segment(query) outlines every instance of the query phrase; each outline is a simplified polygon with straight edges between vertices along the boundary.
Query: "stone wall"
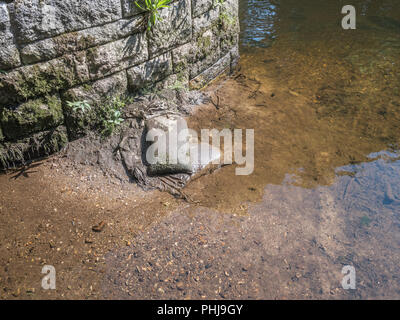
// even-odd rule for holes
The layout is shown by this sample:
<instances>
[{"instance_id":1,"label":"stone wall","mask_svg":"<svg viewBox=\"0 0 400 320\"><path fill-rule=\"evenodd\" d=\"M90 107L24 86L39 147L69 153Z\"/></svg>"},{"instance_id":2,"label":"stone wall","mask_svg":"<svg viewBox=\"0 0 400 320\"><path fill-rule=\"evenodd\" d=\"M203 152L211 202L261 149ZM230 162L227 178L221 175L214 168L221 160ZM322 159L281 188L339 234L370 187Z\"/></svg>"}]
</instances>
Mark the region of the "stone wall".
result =
<instances>
[{"instance_id":1,"label":"stone wall","mask_svg":"<svg viewBox=\"0 0 400 320\"><path fill-rule=\"evenodd\" d=\"M18 163L22 160L57 151L69 141L78 137L67 101L80 101L85 100L94 105L107 98L128 93L134 95L144 88L161 88L179 85L198 90L220 74L233 68L238 58L238 0L178 0L171 2L170 7L159 10L163 20L149 31L145 24L146 15L137 8L132 0L0 0L0 167L8 167Z\"/></svg>"}]
</instances>

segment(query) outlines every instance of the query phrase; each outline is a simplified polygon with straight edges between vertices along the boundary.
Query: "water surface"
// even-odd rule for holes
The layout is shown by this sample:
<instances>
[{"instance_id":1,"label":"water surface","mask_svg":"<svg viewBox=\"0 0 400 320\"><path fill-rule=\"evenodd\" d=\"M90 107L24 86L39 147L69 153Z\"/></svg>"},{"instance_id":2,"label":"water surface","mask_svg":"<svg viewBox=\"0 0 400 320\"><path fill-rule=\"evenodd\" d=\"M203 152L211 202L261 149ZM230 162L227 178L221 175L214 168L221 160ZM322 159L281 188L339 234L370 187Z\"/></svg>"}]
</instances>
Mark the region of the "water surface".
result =
<instances>
[{"instance_id":1,"label":"water surface","mask_svg":"<svg viewBox=\"0 0 400 320\"><path fill-rule=\"evenodd\" d=\"M354 265L359 273L359 290L347 292L348 297L374 298L400 297L400 157L400 3L394 0L368 1L352 1L357 11L357 30L343 30L341 25L343 1L249 0L240 2L241 35L240 42L241 59L238 73L217 89L214 101L218 107L199 111L191 123L194 128L255 128L255 169L253 175L240 177L234 175L234 167L229 166L191 183L185 190L198 204L223 212L229 212L241 215L262 215L265 223L284 222L286 233L294 233L291 244L286 244L278 230L268 232L273 241L279 242L291 258L300 254L304 259L299 265L322 277L324 273L340 273L341 265ZM328 296L338 288L327 280L318 283L319 290ZM307 245L321 247L320 257L307 258ZM302 295L298 292L288 290L297 298Z\"/></svg>"}]
</instances>

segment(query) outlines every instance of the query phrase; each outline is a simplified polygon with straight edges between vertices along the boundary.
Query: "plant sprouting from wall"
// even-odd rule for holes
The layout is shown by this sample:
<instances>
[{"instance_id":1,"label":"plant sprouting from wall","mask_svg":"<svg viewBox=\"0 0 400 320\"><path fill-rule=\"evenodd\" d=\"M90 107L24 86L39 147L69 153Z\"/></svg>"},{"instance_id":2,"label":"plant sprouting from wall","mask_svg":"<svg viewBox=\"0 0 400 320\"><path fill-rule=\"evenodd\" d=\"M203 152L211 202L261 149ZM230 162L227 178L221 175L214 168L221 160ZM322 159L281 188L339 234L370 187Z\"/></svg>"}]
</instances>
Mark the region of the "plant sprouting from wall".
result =
<instances>
[{"instance_id":1,"label":"plant sprouting from wall","mask_svg":"<svg viewBox=\"0 0 400 320\"><path fill-rule=\"evenodd\" d=\"M76 102L67 101L67 105L71 108L72 108L73 112L77 112L86 113L86 112L91 110L91 106L89 104L86 100L82 101L74 101Z\"/></svg>"},{"instance_id":2,"label":"plant sprouting from wall","mask_svg":"<svg viewBox=\"0 0 400 320\"><path fill-rule=\"evenodd\" d=\"M159 9L164 8L169 8L168 4L172 1L170 0L142 0L142 4L139 4L139 1L135 1L135 5L140 9L146 12L147 14L147 29L150 31L153 26L158 22L156 21L162 21L162 19L159 13Z\"/></svg>"},{"instance_id":3,"label":"plant sprouting from wall","mask_svg":"<svg viewBox=\"0 0 400 320\"><path fill-rule=\"evenodd\" d=\"M109 118L104 120L103 124L104 128L101 133L102 133L103 136L110 136L121 124L124 120L122 117L121 112L122 111L116 110L115 110L109 114Z\"/></svg>"},{"instance_id":4,"label":"plant sprouting from wall","mask_svg":"<svg viewBox=\"0 0 400 320\"><path fill-rule=\"evenodd\" d=\"M226 0L216 0L214 4L214 7L218 7L223 5L225 1Z\"/></svg>"},{"instance_id":5,"label":"plant sprouting from wall","mask_svg":"<svg viewBox=\"0 0 400 320\"><path fill-rule=\"evenodd\" d=\"M184 82L179 80L176 80L174 83L169 86L168 85L168 89L177 90L187 91L188 89Z\"/></svg>"},{"instance_id":6,"label":"plant sprouting from wall","mask_svg":"<svg viewBox=\"0 0 400 320\"><path fill-rule=\"evenodd\" d=\"M124 99L118 96L113 98L110 102L106 103L99 109L100 113L99 117L102 121L101 126L102 127L100 132L103 137L109 136L121 125L124 120L122 116L121 110L127 105L125 104L131 101L128 99Z\"/></svg>"}]
</instances>

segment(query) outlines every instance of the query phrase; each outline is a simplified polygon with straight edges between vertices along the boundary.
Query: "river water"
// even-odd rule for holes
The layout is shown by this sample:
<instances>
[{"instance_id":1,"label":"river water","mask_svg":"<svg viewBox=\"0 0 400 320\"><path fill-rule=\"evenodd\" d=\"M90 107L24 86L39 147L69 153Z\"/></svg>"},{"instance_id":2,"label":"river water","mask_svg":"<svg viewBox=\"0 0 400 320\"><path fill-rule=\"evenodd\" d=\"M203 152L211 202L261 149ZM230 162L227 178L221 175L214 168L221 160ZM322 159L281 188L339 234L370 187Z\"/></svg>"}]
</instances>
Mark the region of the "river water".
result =
<instances>
[{"instance_id":1,"label":"river water","mask_svg":"<svg viewBox=\"0 0 400 320\"><path fill-rule=\"evenodd\" d=\"M347 298L375 298L400 297L400 47L400 4L397 0L352 1L357 13L356 30L343 30L341 26L343 1L293 0L240 0L241 35L240 40L241 59L237 75L217 87L214 101L217 110L210 109L198 112L190 124L196 128L251 128L255 130L255 166L253 174L246 176L235 176L233 166L224 167L219 171L191 183L185 190L193 200L205 207L221 212L247 216L259 226L272 223L281 226L271 230L266 228L250 231L264 238L266 231L271 242L292 258L295 251L305 260L297 261L297 267L319 275L335 273L339 284L341 267L348 265L353 266L358 273L357 290L346 290ZM336 290L331 280L326 279L316 283L308 283L310 291L318 287L322 297L335 296ZM288 290L295 298L308 296L302 290L307 283L297 289ZM314 246L319 247L313 258L305 258ZM266 294L262 297L276 297Z\"/></svg>"},{"instance_id":2,"label":"river water","mask_svg":"<svg viewBox=\"0 0 400 320\"><path fill-rule=\"evenodd\" d=\"M201 107L189 120L189 127L196 129L254 129L254 173L238 177L232 164L191 181L183 190L189 201L185 202L157 192L145 193L130 185L123 188L94 168L63 165L62 159L49 159L43 166L0 177L0 224L1 228L0 271L1 297L40 298L86 298L90 297L136 299L400 299L400 4L398 0L352 0L357 12L357 30L342 30L341 25L343 2L334 0L240 0L241 35L240 40L241 57L237 72L233 76L220 79L208 88L214 102ZM50 263L57 268L57 290L41 290L41 266ZM342 269L347 266L354 267L356 289L344 289ZM100 233L92 233L92 225L106 220L107 228ZM106 251L105 263L94 264Z\"/></svg>"}]
</instances>

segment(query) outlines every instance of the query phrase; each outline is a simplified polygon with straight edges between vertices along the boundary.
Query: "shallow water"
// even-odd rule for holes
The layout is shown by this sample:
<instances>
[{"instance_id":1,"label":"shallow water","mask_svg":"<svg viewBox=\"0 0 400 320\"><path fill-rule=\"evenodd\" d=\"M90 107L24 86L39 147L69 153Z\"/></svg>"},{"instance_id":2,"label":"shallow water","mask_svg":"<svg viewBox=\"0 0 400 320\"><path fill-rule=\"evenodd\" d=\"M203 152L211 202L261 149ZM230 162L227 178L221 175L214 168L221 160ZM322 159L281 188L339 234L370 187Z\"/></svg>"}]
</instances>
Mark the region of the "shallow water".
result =
<instances>
[{"instance_id":1,"label":"shallow water","mask_svg":"<svg viewBox=\"0 0 400 320\"><path fill-rule=\"evenodd\" d=\"M255 128L255 172L249 177L232 177L233 168L222 168L223 174L214 181L219 187L214 193L237 184L240 191L233 204L263 196L261 191L269 183L280 184L287 181L286 176L291 175L296 184L307 188L332 184L337 176L335 172L337 167L369 161L368 155L373 152L399 149L400 126L400 5L395 1L353 1L357 11L357 30L345 30L341 29L342 1L330 1L322 5L319 1L254 1L240 1L241 31L240 49L241 53L240 71L234 79L229 80L216 90L216 99L219 103L217 110L200 111L192 121L194 128ZM221 203L224 197L214 197ZM210 203L211 197L203 200Z\"/></svg>"},{"instance_id":2,"label":"shallow water","mask_svg":"<svg viewBox=\"0 0 400 320\"><path fill-rule=\"evenodd\" d=\"M351 293L349 297L400 297L400 187L400 28L400 4L397 0L375 1L352 1L357 10L357 30L345 30L341 29L341 6L348 4L341 1L250 0L240 1L241 33L240 45L241 59L238 73L222 85L214 87L217 106L199 111L191 121L192 128L255 128L255 168L252 176L235 176L233 166L224 167L219 171L192 182L184 191L197 203L215 210L243 215L264 214L264 222L280 216L289 233L296 229L293 243L317 241L323 249L321 259L327 257L339 265L355 265L361 275L358 283L362 290ZM319 264L321 274L334 270L323 269ZM274 241L280 241L280 234L276 232ZM307 263L310 269L316 268L315 264ZM291 250L304 250L293 245Z\"/></svg>"},{"instance_id":3,"label":"shallow water","mask_svg":"<svg viewBox=\"0 0 400 320\"><path fill-rule=\"evenodd\" d=\"M278 143L286 148L286 157L298 159L297 163L290 162L286 167L287 175L283 182L309 188L340 183L340 176L352 174L340 169L344 165L364 164L371 161L370 154L388 151L386 158L397 160L400 138L400 6L396 0L370 1L361 0L352 2L357 11L357 30L342 30L341 25L343 1L327 1L323 3L313 0L301 1L289 0L255 1L240 1L242 72L252 79L259 82L259 90L279 98L272 90L282 90L297 98L293 100L282 98L277 112L285 112L284 104L291 104L293 108L285 114L285 128ZM387 165L379 165L383 177L389 171L394 184L400 177L400 172ZM276 118L269 130L282 131L282 125ZM379 185L380 181L375 181L377 191L385 192ZM295 138L290 132L289 127L295 128ZM285 162L284 157L277 157L277 162ZM366 189L365 193L372 192Z\"/></svg>"}]
</instances>

